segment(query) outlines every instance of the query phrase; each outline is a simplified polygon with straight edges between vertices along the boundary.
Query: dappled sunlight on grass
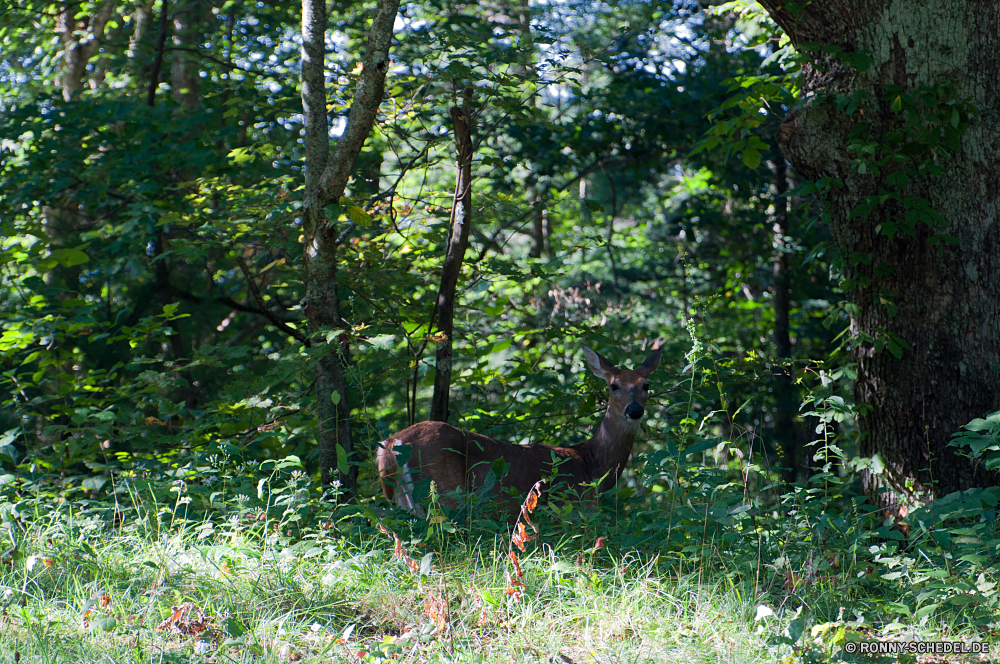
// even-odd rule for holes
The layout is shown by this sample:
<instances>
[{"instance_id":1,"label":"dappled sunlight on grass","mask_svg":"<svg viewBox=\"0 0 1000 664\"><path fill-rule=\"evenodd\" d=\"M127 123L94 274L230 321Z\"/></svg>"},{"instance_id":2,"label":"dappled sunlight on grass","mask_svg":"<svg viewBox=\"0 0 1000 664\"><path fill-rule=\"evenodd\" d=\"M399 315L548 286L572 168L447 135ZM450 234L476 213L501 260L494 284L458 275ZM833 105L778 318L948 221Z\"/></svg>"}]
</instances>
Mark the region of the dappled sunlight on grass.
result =
<instances>
[{"instance_id":1,"label":"dappled sunlight on grass","mask_svg":"<svg viewBox=\"0 0 1000 664\"><path fill-rule=\"evenodd\" d=\"M767 661L765 642L746 619L753 607L734 593L714 590L692 578L675 576L655 558L619 560L539 547L521 557L526 587L517 599L504 595L506 548L494 543L447 546L442 558L435 552L427 574L416 573L393 559L393 542L381 538L356 542L327 538L280 544L275 540L252 543L231 535L227 542L205 543L188 530L157 540L110 533L84 540L45 532L29 533L23 547L27 557L3 569L0 578L7 606L0 635L0 661L12 661L16 650L21 662L88 661L284 661L430 661ZM450 618L442 630L428 614L424 594L431 586L445 588ZM415 555L424 556L427 542L409 542Z\"/></svg>"}]
</instances>

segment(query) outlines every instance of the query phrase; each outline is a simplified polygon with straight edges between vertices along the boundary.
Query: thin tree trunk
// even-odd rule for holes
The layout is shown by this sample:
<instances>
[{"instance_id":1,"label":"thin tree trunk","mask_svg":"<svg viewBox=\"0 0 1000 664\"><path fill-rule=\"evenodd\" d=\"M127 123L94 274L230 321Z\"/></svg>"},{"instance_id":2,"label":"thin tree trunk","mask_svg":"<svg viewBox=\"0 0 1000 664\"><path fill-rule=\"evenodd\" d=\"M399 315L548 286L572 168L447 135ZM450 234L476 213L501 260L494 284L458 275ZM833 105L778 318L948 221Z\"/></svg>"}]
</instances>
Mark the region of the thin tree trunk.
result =
<instances>
[{"instance_id":1,"label":"thin tree trunk","mask_svg":"<svg viewBox=\"0 0 1000 664\"><path fill-rule=\"evenodd\" d=\"M337 219L326 219L325 207L340 201L357 159L373 126L384 92L385 78L389 68L388 54L400 0L378 0L375 17L368 31L367 50L344 132L330 155L324 67L325 53L326 9L323 0L302 0L302 99L305 124L305 191L303 229L306 293L301 304L312 334L326 333L330 339L328 350L315 367L319 459L322 481L327 484L337 477L348 497L356 492L357 468L354 457L345 367L349 348L343 335L333 336L342 327L337 286ZM348 467L338 464L338 447L343 451Z\"/></svg>"},{"instance_id":2,"label":"thin tree trunk","mask_svg":"<svg viewBox=\"0 0 1000 664\"><path fill-rule=\"evenodd\" d=\"M803 101L783 121L778 140L796 172L815 181L828 177L837 181L824 201L833 232L857 286L850 290L852 347L858 374L854 389L859 418L861 456L881 460L863 474L863 484L875 504L892 511L908 500L942 495L977 485L994 484L998 481L948 446L951 435L963 425L1000 408L1000 146L995 138L1000 134L1000 5L966 0L933 0L925 2L834 0L793 11L775 0L760 1L796 44L835 44L842 53L868 53L873 62L859 70L832 56L818 55L823 70L804 67ZM877 175L857 168L859 153L849 148L863 122L865 141L890 145L895 132L912 130L900 113L903 94L919 101L967 100L976 108L956 149L927 151L920 161L941 167L941 175L919 174L913 161L888 163ZM908 230L904 202L922 199L945 220L933 230L921 221ZM880 199L867 216L851 214L883 191L897 194L898 200ZM943 122L926 117L917 126L940 122L942 131L961 116L957 107L947 108ZM840 94L857 101L858 109L850 116L829 95ZM886 180L902 167L917 173L904 182ZM957 244L927 242L938 232L959 240ZM889 347L890 334L902 340L909 348ZM891 223L900 227L893 237Z\"/></svg>"},{"instance_id":3,"label":"thin tree trunk","mask_svg":"<svg viewBox=\"0 0 1000 664\"><path fill-rule=\"evenodd\" d=\"M471 138L471 111L467 96L465 106L453 107L450 111L453 122L458 156L456 185L451 218L451 230L437 300L437 331L441 338L437 345L434 387L431 405L430 421L447 421L449 414L449 397L452 368L455 296L472 222L471 193L473 146Z\"/></svg>"},{"instance_id":4,"label":"thin tree trunk","mask_svg":"<svg viewBox=\"0 0 1000 664\"><path fill-rule=\"evenodd\" d=\"M516 0L510 5L504 4L504 12L509 20L516 20L519 33L517 63L512 69L513 74L523 80L522 89L537 85L537 72L534 63L535 52L533 35L531 29L531 9L528 0ZM548 242L545 183L539 180L541 176L535 176L534 181L528 189L528 196L532 202L529 258L539 258L550 253ZM532 107L538 103L539 95L533 92L524 104ZM528 128L528 139L530 140L532 128Z\"/></svg>"},{"instance_id":5,"label":"thin tree trunk","mask_svg":"<svg viewBox=\"0 0 1000 664\"><path fill-rule=\"evenodd\" d=\"M545 199L540 195L535 195L533 202L533 208L531 212L532 220L532 227L531 242L529 250L529 257L534 258L540 258L549 251L547 244L546 217Z\"/></svg>"},{"instance_id":6,"label":"thin tree trunk","mask_svg":"<svg viewBox=\"0 0 1000 664\"><path fill-rule=\"evenodd\" d=\"M773 202L775 211L773 229L774 245L776 253L773 265L774 293L774 341L776 358L783 363L791 358L790 326L789 322L790 296L789 256L786 239L789 231L788 220L788 203L784 195L787 190L787 167L783 157L778 154L771 164L775 194ZM774 384L775 396L774 433L775 442L781 451L781 459L787 481L794 482L798 474L798 457L797 440L794 434L794 396L790 367L776 367Z\"/></svg>"},{"instance_id":7,"label":"thin tree trunk","mask_svg":"<svg viewBox=\"0 0 1000 664\"><path fill-rule=\"evenodd\" d=\"M159 76L162 65L168 21L168 0L161 0L158 34L156 44L156 49L150 77L150 83L147 96L147 104L152 108L155 103L155 96L159 83Z\"/></svg>"},{"instance_id":8,"label":"thin tree trunk","mask_svg":"<svg viewBox=\"0 0 1000 664\"><path fill-rule=\"evenodd\" d=\"M172 37L174 46L177 50L172 52L171 63L171 91L174 98L183 108L190 111L196 109L200 103L200 64L197 51L201 42L202 24L202 0L187 0L180 3L173 13L174 28Z\"/></svg>"},{"instance_id":9,"label":"thin tree trunk","mask_svg":"<svg viewBox=\"0 0 1000 664\"><path fill-rule=\"evenodd\" d=\"M164 257L165 231L163 227L157 225L153 234L151 255L156 279L156 290L160 303L164 307L174 303L173 289L170 282L170 266ZM147 104L150 108L154 107L156 99L155 92L158 87L164 52L167 28L167 0L162 0L157 48L152 65ZM177 321L170 321L169 325L171 329L170 342L170 351L174 361L180 361L187 355ZM188 409L196 406L196 397L191 372L182 369L178 374L185 385L179 392Z\"/></svg>"}]
</instances>

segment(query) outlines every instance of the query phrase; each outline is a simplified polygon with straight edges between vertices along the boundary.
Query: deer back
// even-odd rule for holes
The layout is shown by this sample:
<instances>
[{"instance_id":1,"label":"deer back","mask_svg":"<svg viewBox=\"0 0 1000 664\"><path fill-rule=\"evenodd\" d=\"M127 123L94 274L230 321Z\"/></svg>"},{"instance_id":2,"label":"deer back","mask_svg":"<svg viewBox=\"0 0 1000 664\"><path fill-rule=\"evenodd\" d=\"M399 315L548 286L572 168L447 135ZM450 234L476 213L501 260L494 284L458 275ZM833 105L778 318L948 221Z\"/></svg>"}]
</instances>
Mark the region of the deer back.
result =
<instances>
[{"instance_id":1,"label":"deer back","mask_svg":"<svg viewBox=\"0 0 1000 664\"><path fill-rule=\"evenodd\" d=\"M577 449L544 445L527 446L511 444L481 434L465 431L441 422L423 422L410 427L384 441L378 452L378 465L382 487L386 497L407 508L396 492L409 490L422 479L429 479L435 482L442 496L460 487L466 493L484 486L495 461L502 458L508 468L491 493L512 487L522 497L539 479L553 475L553 458L558 466L558 477L572 486L592 481L586 457ZM409 445L412 453L402 469L397 465L398 449L389 449ZM443 498L446 504L453 502Z\"/></svg>"}]
</instances>

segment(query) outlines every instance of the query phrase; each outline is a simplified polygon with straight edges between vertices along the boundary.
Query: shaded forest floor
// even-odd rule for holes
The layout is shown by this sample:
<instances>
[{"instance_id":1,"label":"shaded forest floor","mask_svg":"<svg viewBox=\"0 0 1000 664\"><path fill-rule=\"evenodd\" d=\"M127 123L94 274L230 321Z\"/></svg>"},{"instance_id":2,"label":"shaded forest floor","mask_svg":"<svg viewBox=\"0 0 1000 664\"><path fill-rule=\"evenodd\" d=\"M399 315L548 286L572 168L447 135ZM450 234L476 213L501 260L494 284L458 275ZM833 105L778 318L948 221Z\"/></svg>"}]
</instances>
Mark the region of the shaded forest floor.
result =
<instances>
[{"instance_id":1,"label":"shaded forest floor","mask_svg":"<svg viewBox=\"0 0 1000 664\"><path fill-rule=\"evenodd\" d=\"M774 641L794 629L792 613L764 596L754 596L752 580L737 586L709 566L682 571L660 558L541 544L520 557L524 587L517 587L505 540L451 543L407 541L409 567L389 538L344 539L321 534L295 542L275 534L252 542L237 531L213 532L214 527L179 528L158 537L90 530L84 523L27 535L18 549L24 553L0 569L4 608L0 622L0 662L407 662L441 661L472 662L775 662L842 661L844 639L881 637L862 627L834 621L809 636L815 646L793 650ZM891 638L937 639L930 630L906 629ZM983 658L860 659L856 661L987 661Z\"/></svg>"}]
</instances>

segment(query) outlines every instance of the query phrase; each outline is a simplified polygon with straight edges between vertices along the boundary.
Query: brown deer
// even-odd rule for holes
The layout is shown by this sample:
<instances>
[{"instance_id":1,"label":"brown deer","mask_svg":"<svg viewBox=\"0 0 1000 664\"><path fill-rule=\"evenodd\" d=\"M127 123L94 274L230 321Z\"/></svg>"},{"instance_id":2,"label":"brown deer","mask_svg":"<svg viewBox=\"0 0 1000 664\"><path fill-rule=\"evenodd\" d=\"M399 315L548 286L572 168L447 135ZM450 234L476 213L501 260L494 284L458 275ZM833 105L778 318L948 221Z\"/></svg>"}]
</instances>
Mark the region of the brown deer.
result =
<instances>
[{"instance_id":1,"label":"brown deer","mask_svg":"<svg viewBox=\"0 0 1000 664\"><path fill-rule=\"evenodd\" d=\"M607 381L609 392L608 405L604 418L593 437L577 446L561 447L539 444L531 446L507 443L436 421L418 423L383 441L376 457L383 491L388 499L421 516L425 513L412 496L414 482L424 477L434 481L442 495L459 488L468 493L483 486L495 460L504 459L508 471L498 484L500 489L512 488L520 495L525 495L538 480L555 475L574 489L599 480L598 494L615 486L630 456L649 394L649 376L658 366L663 349L656 350L635 370L620 370L587 346L582 346L586 362L592 373ZM395 457L401 452L392 448L409 445L412 451L409 460L400 468Z\"/></svg>"}]
</instances>

